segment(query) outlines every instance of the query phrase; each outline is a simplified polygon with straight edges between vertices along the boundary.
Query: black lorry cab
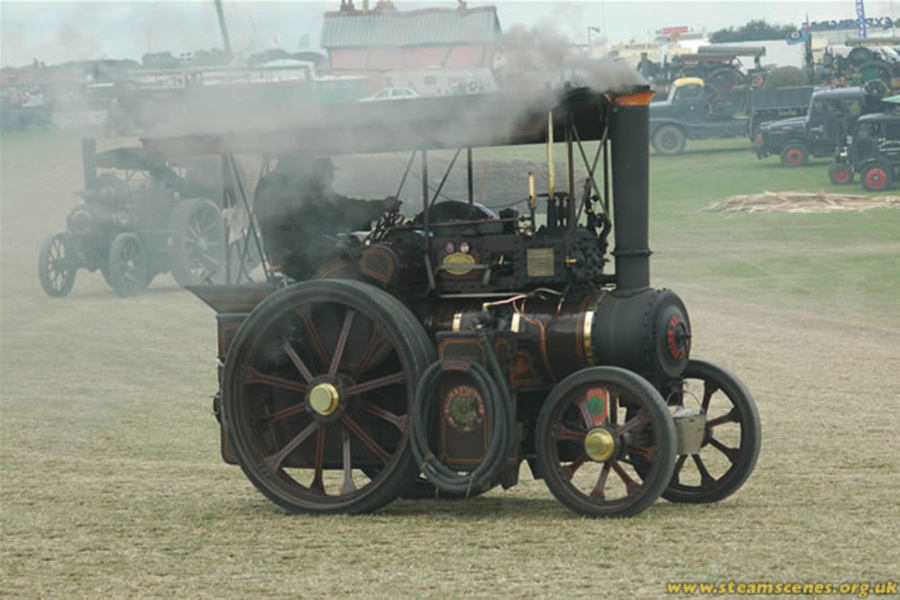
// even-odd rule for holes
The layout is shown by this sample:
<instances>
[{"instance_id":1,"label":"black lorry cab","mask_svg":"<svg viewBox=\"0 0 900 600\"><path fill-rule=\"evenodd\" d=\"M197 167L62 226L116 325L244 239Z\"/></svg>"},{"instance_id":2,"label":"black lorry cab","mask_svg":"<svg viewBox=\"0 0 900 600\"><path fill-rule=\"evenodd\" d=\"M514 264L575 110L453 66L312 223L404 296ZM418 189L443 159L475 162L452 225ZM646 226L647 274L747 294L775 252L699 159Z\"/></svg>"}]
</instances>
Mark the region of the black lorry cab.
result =
<instances>
[{"instance_id":1,"label":"black lorry cab","mask_svg":"<svg viewBox=\"0 0 900 600\"><path fill-rule=\"evenodd\" d=\"M861 184L870 191L881 191L890 186L900 173L900 113L872 113L860 117L848 136L844 145L839 146L835 153L834 160L829 168L829 176L833 184L839 185L851 183L856 173L860 174Z\"/></svg>"},{"instance_id":2,"label":"black lorry cab","mask_svg":"<svg viewBox=\"0 0 900 600\"><path fill-rule=\"evenodd\" d=\"M881 110L882 102L877 98L867 94L861 86L819 90L813 93L808 115L769 123L762 126L756 136L754 144L757 155L761 159L771 155L779 155L784 166L793 167L805 165L810 157L832 157L836 147L842 144L857 119L862 115Z\"/></svg>"}]
</instances>

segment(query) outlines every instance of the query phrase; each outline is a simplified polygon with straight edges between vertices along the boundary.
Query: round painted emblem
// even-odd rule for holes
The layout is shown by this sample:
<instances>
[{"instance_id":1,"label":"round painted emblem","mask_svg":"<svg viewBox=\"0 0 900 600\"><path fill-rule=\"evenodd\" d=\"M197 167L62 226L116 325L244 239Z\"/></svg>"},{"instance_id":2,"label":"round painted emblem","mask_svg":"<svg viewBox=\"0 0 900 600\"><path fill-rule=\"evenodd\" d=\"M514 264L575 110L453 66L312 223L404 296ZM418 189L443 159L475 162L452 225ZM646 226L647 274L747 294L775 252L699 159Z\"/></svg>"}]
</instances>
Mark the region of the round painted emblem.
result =
<instances>
[{"instance_id":1,"label":"round painted emblem","mask_svg":"<svg viewBox=\"0 0 900 600\"><path fill-rule=\"evenodd\" d=\"M454 252L455 251L455 247L453 243L451 242L447 242L444 247L444 251L446 254L450 254Z\"/></svg>"},{"instance_id":2,"label":"round painted emblem","mask_svg":"<svg viewBox=\"0 0 900 600\"><path fill-rule=\"evenodd\" d=\"M609 396L606 388L591 388L586 393L582 401L594 425L602 424L606 420L608 413Z\"/></svg>"},{"instance_id":3,"label":"round painted emblem","mask_svg":"<svg viewBox=\"0 0 900 600\"><path fill-rule=\"evenodd\" d=\"M470 249L470 245L466 242L462 242L459 247L460 251L463 253L468 253Z\"/></svg>"},{"instance_id":4,"label":"round painted emblem","mask_svg":"<svg viewBox=\"0 0 900 600\"><path fill-rule=\"evenodd\" d=\"M444 420L455 428L463 432L469 432L480 426L484 421L484 403L477 389L468 385L459 385L450 389L445 396L444 403Z\"/></svg>"}]
</instances>

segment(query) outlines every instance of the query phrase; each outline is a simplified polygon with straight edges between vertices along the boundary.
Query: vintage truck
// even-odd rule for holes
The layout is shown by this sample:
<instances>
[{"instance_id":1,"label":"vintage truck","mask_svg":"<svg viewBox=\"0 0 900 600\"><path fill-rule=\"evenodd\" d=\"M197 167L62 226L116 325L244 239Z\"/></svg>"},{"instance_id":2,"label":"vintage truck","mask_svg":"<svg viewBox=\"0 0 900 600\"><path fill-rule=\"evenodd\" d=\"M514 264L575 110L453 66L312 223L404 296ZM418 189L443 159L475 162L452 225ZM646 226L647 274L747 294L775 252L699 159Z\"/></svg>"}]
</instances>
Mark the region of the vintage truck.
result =
<instances>
[{"instance_id":1,"label":"vintage truck","mask_svg":"<svg viewBox=\"0 0 900 600\"><path fill-rule=\"evenodd\" d=\"M882 111L883 103L877 96L867 93L863 87L850 87L819 90L813 94L808 115L786 119L763 125L755 135L754 146L759 159L778 154L784 167L798 167L807 164L809 157L830 157L834 155L836 147L840 146L855 122L861 115Z\"/></svg>"},{"instance_id":2,"label":"vintage truck","mask_svg":"<svg viewBox=\"0 0 900 600\"><path fill-rule=\"evenodd\" d=\"M746 88L733 88L725 92L699 78L690 77L676 80L673 84L666 100L650 103L650 140L657 153L667 155L679 154L684 150L688 139L724 138L745 136L752 137L762 124L771 121L806 114L814 88L807 86L783 88L772 90L750 90Z\"/></svg>"}]
</instances>

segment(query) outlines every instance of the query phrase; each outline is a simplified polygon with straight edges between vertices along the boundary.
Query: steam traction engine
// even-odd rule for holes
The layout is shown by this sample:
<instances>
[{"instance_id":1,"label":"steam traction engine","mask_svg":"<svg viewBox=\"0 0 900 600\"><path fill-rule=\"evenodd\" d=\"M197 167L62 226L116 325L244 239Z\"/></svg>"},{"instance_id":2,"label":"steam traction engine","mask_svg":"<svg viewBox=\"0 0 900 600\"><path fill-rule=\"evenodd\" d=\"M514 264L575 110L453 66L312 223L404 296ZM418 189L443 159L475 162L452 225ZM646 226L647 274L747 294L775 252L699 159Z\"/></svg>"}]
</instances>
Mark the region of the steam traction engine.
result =
<instances>
[{"instance_id":1,"label":"steam traction engine","mask_svg":"<svg viewBox=\"0 0 900 600\"><path fill-rule=\"evenodd\" d=\"M100 271L112 290L120 296L131 296L143 291L156 275L170 271L180 285L195 285L214 277L223 282L225 256L223 215L218 204L213 201L218 192L180 174L165 161L148 155L142 147L121 147L97 153L96 140L86 138L82 143L82 159L85 187L81 195L84 201L68 215L66 231L48 237L43 243L38 262L39 279L46 294L52 297L64 297L72 290L78 270Z\"/></svg>"},{"instance_id":2,"label":"steam traction engine","mask_svg":"<svg viewBox=\"0 0 900 600\"><path fill-rule=\"evenodd\" d=\"M687 311L676 293L649 286L648 209L648 89L606 94L579 88L527 99L498 96L425 99L384 104L377 117L349 106L331 122L306 123L302 133L144 140L150 150L163 154L210 151L237 152L261 143L270 151L285 151L298 141L322 154L413 149L420 159L424 206L413 220L387 214L362 243L343 242L341 259L322 267L315 279L280 286L277 282L196 287L192 290L218 312L221 389L215 405L222 424L223 458L238 465L262 493L291 512L354 513L373 511L399 496L475 496L495 486L515 485L523 459L564 505L586 517L632 517L662 496L675 502L714 502L734 493L750 475L758 454L761 430L753 399L741 382L723 368L690 358L691 330ZM566 141L566 190L557 191L551 167L547 194L535 194L532 178L526 215L508 208L498 215L472 201L472 146L546 143L551 166L554 139ZM447 173L434 191L428 180L428 150L459 147L446 173L466 148L470 201L438 201ZM577 151L587 175L583 190L576 190L574 160ZM607 247L613 245L614 273L608 268ZM592 160L587 141L598 142Z\"/></svg>"}]
</instances>

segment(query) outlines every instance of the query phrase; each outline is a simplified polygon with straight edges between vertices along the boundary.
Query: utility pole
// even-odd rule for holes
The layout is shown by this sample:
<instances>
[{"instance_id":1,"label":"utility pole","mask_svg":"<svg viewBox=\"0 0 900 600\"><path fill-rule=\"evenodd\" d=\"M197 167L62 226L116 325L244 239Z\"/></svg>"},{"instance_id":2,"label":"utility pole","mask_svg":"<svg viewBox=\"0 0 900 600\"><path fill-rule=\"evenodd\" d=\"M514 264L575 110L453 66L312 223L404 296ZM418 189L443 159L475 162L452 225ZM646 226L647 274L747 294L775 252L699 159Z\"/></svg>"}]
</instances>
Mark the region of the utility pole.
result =
<instances>
[{"instance_id":1,"label":"utility pole","mask_svg":"<svg viewBox=\"0 0 900 600\"><path fill-rule=\"evenodd\" d=\"M222 0L214 0L220 28L222 34L225 52L231 55L231 48L230 41L224 15L222 4Z\"/></svg>"}]
</instances>

